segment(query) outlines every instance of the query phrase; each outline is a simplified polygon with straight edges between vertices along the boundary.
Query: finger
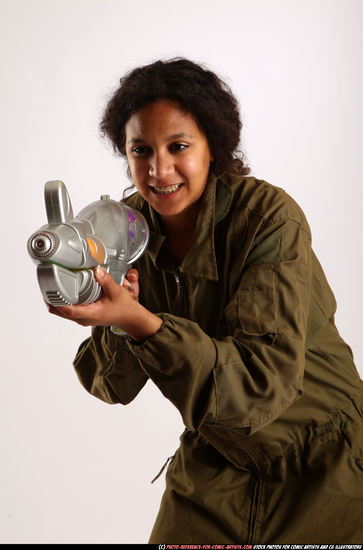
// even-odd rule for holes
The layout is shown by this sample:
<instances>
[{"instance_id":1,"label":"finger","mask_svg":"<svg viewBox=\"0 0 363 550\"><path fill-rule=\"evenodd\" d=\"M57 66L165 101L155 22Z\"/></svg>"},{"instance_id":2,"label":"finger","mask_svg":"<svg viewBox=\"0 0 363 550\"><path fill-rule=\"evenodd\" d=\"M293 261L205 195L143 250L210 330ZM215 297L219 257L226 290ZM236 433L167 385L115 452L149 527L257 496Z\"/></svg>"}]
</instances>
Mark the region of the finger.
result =
<instances>
[{"instance_id":1,"label":"finger","mask_svg":"<svg viewBox=\"0 0 363 550\"><path fill-rule=\"evenodd\" d=\"M66 318L71 319L77 321L93 321L97 316L100 310L100 302L94 302L86 305L62 306L58 308L61 314Z\"/></svg>"},{"instance_id":2,"label":"finger","mask_svg":"<svg viewBox=\"0 0 363 550\"><path fill-rule=\"evenodd\" d=\"M59 308L56 307L54 308L49 309L49 312L53 315L57 316L62 319L75 322L84 326L88 326L92 323L87 320L79 319L76 318L71 315L67 314L63 311L59 311Z\"/></svg>"},{"instance_id":3,"label":"finger","mask_svg":"<svg viewBox=\"0 0 363 550\"><path fill-rule=\"evenodd\" d=\"M116 297L119 291L120 287L114 280L113 277L99 266L95 270L95 276L98 283L100 284L104 291L105 295L112 299Z\"/></svg>"},{"instance_id":4,"label":"finger","mask_svg":"<svg viewBox=\"0 0 363 550\"><path fill-rule=\"evenodd\" d=\"M97 317L100 307L100 303L96 302L86 305L58 306L53 306L45 301L48 310L50 313L67 320L73 321L83 326L92 326L96 324Z\"/></svg>"},{"instance_id":5,"label":"finger","mask_svg":"<svg viewBox=\"0 0 363 550\"><path fill-rule=\"evenodd\" d=\"M131 288L132 294L135 299L138 299L139 293L139 285L138 281L139 279L139 275L138 271L134 268L130 268L127 273L127 278L128 280L131 284Z\"/></svg>"},{"instance_id":6,"label":"finger","mask_svg":"<svg viewBox=\"0 0 363 550\"><path fill-rule=\"evenodd\" d=\"M83 326L84 327L93 326L93 323L87 320L75 320L75 322L79 325Z\"/></svg>"},{"instance_id":7,"label":"finger","mask_svg":"<svg viewBox=\"0 0 363 550\"><path fill-rule=\"evenodd\" d=\"M131 279L125 278L123 285L130 293L135 299L138 299L139 291L139 285L137 280L133 281L131 280L136 277L131 275Z\"/></svg>"},{"instance_id":8,"label":"finger","mask_svg":"<svg viewBox=\"0 0 363 550\"><path fill-rule=\"evenodd\" d=\"M134 268L130 268L127 273L127 278L130 282L134 282L138 281L139 277L139 275L138 271Z\"/></svg>"},{"instance_id":9,"label":"finger","mask_svg":"<svg viewBox=\"0 0 363 550\"><path fill-rule=\"evenodd\" d=\"M65 314L65 312L61 310L61 308L53 306L46 302L45 301L48 311L52 314L58 316L62 318L68 318Z\"/></svg>"},{"instance_id":10,"label":"finger","mask_svg":"<svg viewBox=\"0 0 363 550\"><path fill-rule=\"evenodd\" d=\"M122 285L129 293L133 298L137 300L139 291L138 285L137 281L136 283L131 283L125 278L122 284Z\"/></svg>"},{"instance_id":11,"label":"finger","mask_svg":"<svg viewBox=\"0 0 363 550\"><path fill-rule=\"evenodd\" d=\"M125 290L131 290L131 284L127 278L125 277L122 284L123 287L127 289Z\"/></svg>"}]
</instances>

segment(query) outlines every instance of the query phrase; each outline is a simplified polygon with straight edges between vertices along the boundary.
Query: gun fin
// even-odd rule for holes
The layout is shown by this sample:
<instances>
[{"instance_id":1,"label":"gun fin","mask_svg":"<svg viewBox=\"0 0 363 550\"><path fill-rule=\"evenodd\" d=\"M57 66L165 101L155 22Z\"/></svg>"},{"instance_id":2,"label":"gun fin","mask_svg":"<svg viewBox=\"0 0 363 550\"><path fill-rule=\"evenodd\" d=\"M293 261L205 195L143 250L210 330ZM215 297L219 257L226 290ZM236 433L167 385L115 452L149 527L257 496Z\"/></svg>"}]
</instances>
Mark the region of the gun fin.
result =
<instances>
[{"instance_id":1,"label":"gun fin","mask_svg":"<svg viewBox=\"0 0 363 550\"><path fill-rule=\"evenodd\" d=\"M71 222L74 218L71 202L66 186L62 181L56 180L46 182L44 190L44 195L46 211L48 222L49 225L54 224Z\"/></svg>"}]
</instances>

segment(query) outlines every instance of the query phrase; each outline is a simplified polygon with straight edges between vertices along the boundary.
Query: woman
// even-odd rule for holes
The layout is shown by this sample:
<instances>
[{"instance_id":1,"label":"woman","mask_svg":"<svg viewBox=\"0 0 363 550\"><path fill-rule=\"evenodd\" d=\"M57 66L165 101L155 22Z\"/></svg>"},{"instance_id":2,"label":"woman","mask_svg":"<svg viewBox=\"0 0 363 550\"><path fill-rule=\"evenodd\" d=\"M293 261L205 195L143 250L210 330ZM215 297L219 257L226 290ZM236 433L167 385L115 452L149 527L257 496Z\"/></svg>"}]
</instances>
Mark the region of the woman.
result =
<instances>
[{"instance_id":1,"label":"woman","mask_svg":"<svg viewBox=\"0 0 363 550\"><path fill-rule=\"evenodd\" d=\"M180 445L167 471L166 488L150 540L154 543L357 543L363 541L363 466L362 383L354 365L351 350L340 336L334 324L335 300L312 248L310 230L301 208L282 190L250 176L238 148L241 126L237 103L228 87L212 72L184 58L142 66L125 76L106 108L101 127L119 153L126 158L136 191L125 202L143 213L152 231L147 251L128 274L124 289L99 267L95 276L104 289L104 296L94 305L50 308L51 312L84 325L93 325L92 336L81 345L74 363L80 381L90 393L109 403L130 403L150 378L181 413L185 426ZM109 327L118 326L126 335L115 335Z\"/></svg>"}]
</instances>

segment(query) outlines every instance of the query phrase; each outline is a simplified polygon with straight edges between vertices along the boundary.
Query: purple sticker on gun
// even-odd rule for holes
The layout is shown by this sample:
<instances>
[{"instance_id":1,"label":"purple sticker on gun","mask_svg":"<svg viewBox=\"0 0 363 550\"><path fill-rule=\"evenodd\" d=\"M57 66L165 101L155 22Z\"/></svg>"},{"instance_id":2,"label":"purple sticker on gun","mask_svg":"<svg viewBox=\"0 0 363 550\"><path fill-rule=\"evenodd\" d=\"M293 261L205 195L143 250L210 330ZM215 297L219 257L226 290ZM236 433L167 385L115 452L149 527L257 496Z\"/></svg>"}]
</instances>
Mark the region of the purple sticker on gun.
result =
<instances>
[{"instance_id":1,"label":"purple sticker on gun","mask_svg":"<svg viewBox=\"0 0 363 550\"><path fill-rule=\"evenodd\" d=\"M128 213L129 223L131 223L137 221L137 217L133 215L129 210Z\"/></svg>"}]
</instances>

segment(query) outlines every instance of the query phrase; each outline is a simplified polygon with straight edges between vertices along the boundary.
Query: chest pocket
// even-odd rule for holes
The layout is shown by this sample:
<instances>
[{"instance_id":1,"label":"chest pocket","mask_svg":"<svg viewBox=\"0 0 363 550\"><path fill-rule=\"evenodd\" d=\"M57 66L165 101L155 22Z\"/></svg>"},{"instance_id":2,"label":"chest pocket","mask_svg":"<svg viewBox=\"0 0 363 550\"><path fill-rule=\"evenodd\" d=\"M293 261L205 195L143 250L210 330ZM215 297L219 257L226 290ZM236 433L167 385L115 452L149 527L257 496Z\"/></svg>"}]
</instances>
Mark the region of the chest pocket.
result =
<instances>
[{"instance_id":1,"label":"chest pocket","mask_svg":"<svg viewBox=\"0 0 363 550\"><path fill-rule=\"evenodd\" d=\"M248 335L261 335L269 333L273 334L277 334L276 313L276 273L274 264L262 264L251 266L246 270L242 277L240 285L235 295L227 306L225 311L226 321L233 333L237 330Z\"/></svg>"}]
</instances>

